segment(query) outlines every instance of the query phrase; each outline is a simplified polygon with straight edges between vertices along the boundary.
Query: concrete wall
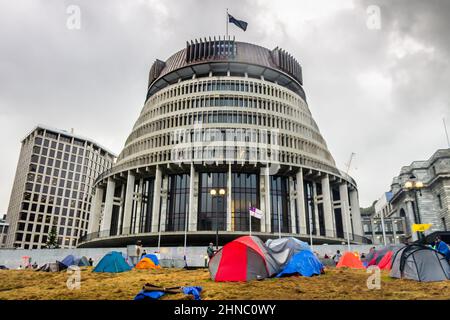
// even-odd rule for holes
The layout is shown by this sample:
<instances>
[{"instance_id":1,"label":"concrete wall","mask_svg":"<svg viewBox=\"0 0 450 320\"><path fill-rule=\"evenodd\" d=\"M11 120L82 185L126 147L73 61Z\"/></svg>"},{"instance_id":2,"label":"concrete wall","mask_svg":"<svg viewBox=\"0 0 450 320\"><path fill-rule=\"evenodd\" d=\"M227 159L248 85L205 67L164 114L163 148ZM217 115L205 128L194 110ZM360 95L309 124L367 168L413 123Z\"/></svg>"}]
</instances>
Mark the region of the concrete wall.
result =
<instances>
[{"instance_id":1,"label":"concrete wall","mask_svg":"<svg viewBox=\"0 0 450 320\"><path fill-rule=\"evenodd\" d=\"M39 266L49 262L53 262L64 259L67 255L71 254L78 257L85 256L94 260L94 265L107 253L111 251L118 251L132 256L132 250L125 248L77 248L75 249L36 249L32 250L18 249L0 249L0 265L4 265L11 269L15 269L24 263L22 257L27 256L31 257L32 263L36 261ZM184 267L184 262L183 260L184 252L184 247L161 247L160 259L163 267ZM188 247L186 250L186 259L189 266L201 267L205 265L206 247ZM315 245L312 249L322 257L326 254L332 256L338 249L342 252L347 251L347 245ZM367 253L373 245L352 245L350 250L362 253ZM154 253L158 249L154 247L145 247L146 253Z\"/></svg>"}]
</instances>

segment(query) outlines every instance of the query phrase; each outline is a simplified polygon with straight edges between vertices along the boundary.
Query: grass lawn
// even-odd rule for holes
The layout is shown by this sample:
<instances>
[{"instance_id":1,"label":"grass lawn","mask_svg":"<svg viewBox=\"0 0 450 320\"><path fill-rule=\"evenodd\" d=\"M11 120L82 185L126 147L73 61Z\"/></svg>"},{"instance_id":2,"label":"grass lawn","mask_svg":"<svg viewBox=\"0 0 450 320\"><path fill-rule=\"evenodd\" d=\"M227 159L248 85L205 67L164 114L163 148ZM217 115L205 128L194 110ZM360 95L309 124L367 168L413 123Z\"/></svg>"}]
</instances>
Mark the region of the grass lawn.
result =
<instances>
[{"instance_id":1,"label":"grass lawn","mask_svg":"<svg viewBox=\"0 0 450 320\"><path fill-rule=\"evenodd\" d=\"M91 268L83 268L81 274L81 289L69 290L66 285L69 274L65 272L49 273L26 270L0 270L0 299L63 299L114 300L118 299L127 300L133 299L146 282L166 287L181 286L203 286L202 299L208 300L215 299L264 299L413 299L450 299L450 281L431 283L422 283L409 280L391 279L386 271L382 273L380 290L369 290L366 284L369 274L364 270L336 269L327 269L325 274L310 278L296 276L285 278L275 278L244 283L216 283L211 280L207 269L190 270L174 269L146 270L133 270L129 272L115 274L101 273L93 273ZM167 294L161 299L191 299L183 294Z\"/></svg>"}]
</instances>

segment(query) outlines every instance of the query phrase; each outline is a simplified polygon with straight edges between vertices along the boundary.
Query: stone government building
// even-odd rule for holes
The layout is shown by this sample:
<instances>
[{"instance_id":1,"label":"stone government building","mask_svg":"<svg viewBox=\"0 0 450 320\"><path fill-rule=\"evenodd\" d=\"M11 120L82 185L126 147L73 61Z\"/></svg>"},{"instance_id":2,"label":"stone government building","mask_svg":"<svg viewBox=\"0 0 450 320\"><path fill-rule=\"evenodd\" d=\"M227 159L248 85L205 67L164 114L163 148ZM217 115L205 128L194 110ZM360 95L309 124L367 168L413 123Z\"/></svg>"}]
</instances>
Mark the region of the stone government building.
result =
<instances>
[{"instance_id":1,"label":"stone government building","mask_svg":"<svg viewBox=\"0 0 450 320\"><path fill-rule=\"evenodd\" d=\"M147 94L144 106L115 164L96 179L88 233L80 239L79 247L122 246L142 239L145 245L182 245L186 230L188 245L204 245L214 240L216 232L220 233L220 245L250 231L249 206L256 207L264 212L261 220L251 218L251 231L264 239L276 237L280 234L308 240L311 232L315 243L343 243L348 230L352 243L368 242L362 235L357 186L352 178L338 169L310 112L303 88L302 69L299 63L285 51L277 47L272 50L248 43L238 42L231 38L222 39L211 38L187 42L185 47L165 61L156 60L150 69Z\"/></svg>"},{"instance_id":2,"label":"stone government building","mask_svg":"<svg viewBox=\"0 0 450 320\"><path fill-rule=\"evenodd\" d=\"M432 224L431 228L425 232L426 235L436 231L446 231L450 230L450 148L437 150L427 161L414 161L408 166L402 167L399 176L394 177L391 187L393 195L390 201L391 208L390 213L390 217L405 217L407 224L407 239L413 241L418 240L417 233L411 233L411 225L415 223ZM417 180L423 182L424 186L415 198L413 192L406 190L404 186L406 181L410 179L411 175L415 176Z\"/></svg>"}]
</instances>

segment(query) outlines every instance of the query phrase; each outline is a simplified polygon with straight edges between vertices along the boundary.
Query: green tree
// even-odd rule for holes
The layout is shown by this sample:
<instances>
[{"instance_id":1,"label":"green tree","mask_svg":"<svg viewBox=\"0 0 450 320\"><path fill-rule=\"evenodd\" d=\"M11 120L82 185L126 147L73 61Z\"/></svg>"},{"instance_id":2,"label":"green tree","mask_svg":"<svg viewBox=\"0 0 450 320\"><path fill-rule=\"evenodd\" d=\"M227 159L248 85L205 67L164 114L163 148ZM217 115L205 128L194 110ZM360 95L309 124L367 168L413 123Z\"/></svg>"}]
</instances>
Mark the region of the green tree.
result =
<instances>
[{"instance_id":1,"label":"green tree","mask_svg":"<svg viewBox=\"0 0 450 320\"><path fill-rule=\"evenodd\" d=\"M56 230L57 230L56 226L53 226L50 231L47 237L47 241L45 247L49 249L55 249L59 248L59 245L57 239L57 234Z\"/></svg>"}]
</instances>

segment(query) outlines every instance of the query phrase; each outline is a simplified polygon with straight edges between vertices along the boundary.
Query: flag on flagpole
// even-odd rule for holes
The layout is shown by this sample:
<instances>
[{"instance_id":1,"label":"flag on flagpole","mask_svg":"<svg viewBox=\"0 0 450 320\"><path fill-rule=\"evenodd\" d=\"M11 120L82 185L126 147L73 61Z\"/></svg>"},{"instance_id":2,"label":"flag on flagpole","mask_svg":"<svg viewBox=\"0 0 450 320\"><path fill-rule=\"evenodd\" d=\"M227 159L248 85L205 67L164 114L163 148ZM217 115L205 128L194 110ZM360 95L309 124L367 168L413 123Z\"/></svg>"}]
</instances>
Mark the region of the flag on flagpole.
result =
<instances>
[{"instance_id":1,"label":"flag on flagpole","mask_svg":"<svg viewBox=\"0 0 450 320\"><path fill-rule=\"evenodd\" d=\"M239 20L233 17L232 15L228 14L228 22L231 23L235 24L236 26L240 28L244 31L246 31L248 24L248 23L242 20Z\"/></svg>"},{"instance_id":2,"label":"flag on flagpole","mask_svg":"<svg viewBox=\"0 0 450 320\"><path fill-rule=\"evenodd\" d=\"M250 207L249 211L250 215L258 219L261 219L263 215L263 212L261 210L254 207Z\"/></svg>"}]
</instances>

